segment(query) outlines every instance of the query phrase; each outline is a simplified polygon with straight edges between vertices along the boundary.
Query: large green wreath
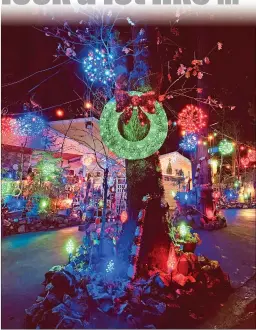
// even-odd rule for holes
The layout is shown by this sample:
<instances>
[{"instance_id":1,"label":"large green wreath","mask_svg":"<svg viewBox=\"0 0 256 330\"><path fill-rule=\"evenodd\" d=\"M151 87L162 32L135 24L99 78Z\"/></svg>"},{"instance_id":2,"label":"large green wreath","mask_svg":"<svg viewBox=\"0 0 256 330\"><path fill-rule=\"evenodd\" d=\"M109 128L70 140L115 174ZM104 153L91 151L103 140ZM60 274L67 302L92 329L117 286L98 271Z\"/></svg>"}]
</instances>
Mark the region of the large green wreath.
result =
<instances>
[{"instance_id":1,"label":"large green wreath","mask_svg":"<svg viewBox=\"0 0 256 330\"><path fill-rule=\"evenodd\" d=\"M104 107L100 120L100 130L101 136L106 146L118 156L129 160L142 159L150 156L156 152L163 144L166 138L168 130L168 124L166 114L162 106L159 102L155 101L155 114L144 112L150 122L150 128L147 135L142 140L136 141L130 141L125 139L120 133L118 126L119 119L122 113L116 111L116 103L115 99L111 99ZM134 95L140 96L144 93L138 92L129 92L129 95L133 96Z\"/></svg>"}]
</instances>

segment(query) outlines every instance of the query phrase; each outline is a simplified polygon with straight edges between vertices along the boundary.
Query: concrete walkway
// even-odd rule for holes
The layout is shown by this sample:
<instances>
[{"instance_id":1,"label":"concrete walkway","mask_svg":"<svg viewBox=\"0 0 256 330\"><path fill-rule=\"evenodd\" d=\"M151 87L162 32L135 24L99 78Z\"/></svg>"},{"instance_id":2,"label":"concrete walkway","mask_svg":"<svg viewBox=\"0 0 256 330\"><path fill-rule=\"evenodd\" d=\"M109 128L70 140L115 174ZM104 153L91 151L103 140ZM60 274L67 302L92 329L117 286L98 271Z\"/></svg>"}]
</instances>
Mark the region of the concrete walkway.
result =
<instances>
[{"instance_id":1,"label":"concrete walkway","mask_svg":"<svg viewBox=\"0 0 256 330\"><path fill-rule=\"evenodd\" d=\"M54 231L23 234L4 238L2 240L2 329L18 329L23 328L24 310L33 304L37 296L41 291L42 287L40 283L44 280L44 275L53 265L64 264L67 260L67 255L65 249L65 245L70 237L79 245L84 234L78 231L77 226ZM237 287L241 285L248 278L252 276L255 271L255 210L228 210L226 214L228 221L228 227L221 230L212 232L200 231L203 242L196 252L204 254L212 259L218 260L225 271L229 273L233 284Z\"/></svg>"}]
</instances>

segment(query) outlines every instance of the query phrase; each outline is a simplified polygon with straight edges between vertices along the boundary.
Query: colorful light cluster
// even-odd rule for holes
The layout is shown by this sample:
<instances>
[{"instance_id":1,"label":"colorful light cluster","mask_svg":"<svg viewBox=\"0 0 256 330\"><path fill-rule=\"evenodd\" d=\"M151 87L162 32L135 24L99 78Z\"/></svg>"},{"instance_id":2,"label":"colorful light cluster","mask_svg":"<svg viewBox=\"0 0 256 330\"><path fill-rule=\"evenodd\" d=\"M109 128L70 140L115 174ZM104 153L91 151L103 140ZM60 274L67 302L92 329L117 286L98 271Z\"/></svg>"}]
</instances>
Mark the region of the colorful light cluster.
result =
<instances>
[{"instance_id":1,"label":"colorful light cluster","mask_svg":"<svg viewBox=\"0 0 256 330\"><path fill-rule=\"evenodd\" d=\"M115 76L115 74L113 68L113 56L110 54L106 54L105 50L100 50L96 49L94 53L93 51L89 52L88 57L84 59L84 70L88 77L91 82L99 82L105 84L112 82Z\"/></svg>"},{"instance_id":2,"label":"colorful light cluster","mask_svg":"<svg viewBox=\"0 0 256 330\"><path fill-rule=\"evenodd\" d=\"M181 148L186 151L194 151L196 149L198 142L198 138L196 134L192 133L188 134L186 134L183 138L179 145L180 145Z\"/></svg>"},{"instance_id":3,"label":"colorful light cluster","mask_svg":"<svg viewBox=\"0 0 256 330\"><path fill-rule=\"evenodd\" d=\"M120 133L118 127L119 119L122 113L116 111L116 100L111 100L106 105L103 110L100 120L100 133L103 140L107 147L119 157L132 160L145 158L150 156L158 150L162 145L166 138L168 130L168 121L164 110L162 106L159 102L155 102L155 114L145 113L150 122L150 128L148 133L142 140L136 141L130 141L125 139ZM140 96L143 94L139 92L129 92L129 95L136 95Z\"/></svg>"},{"instance_id":4,"label":"colorful light cluster","mask_svg":"<svg viewBox=\"0 0 256 330\"><path fill-rule=\"evenodd\" d=\"M67 243L66 246L66 250L69 255L73 253L75 246L74 247L74 243L71 238Z\"/></svg>"},{"instance_id":5,"label":"colorful light cluster","mask_svg":"<svg viewBox=\"0 0 256 330\"><path fill-rule=\"evenodd\" d=\"M45 179L46 180L50 180L52 176L54 176L56 172L57 168L55 164L47 161L43 161L45 162L41 162L38 166L38 170L39 168L40 173Z\"/></svg>"},{"instance_id":6,"label":"colorful light cluster","mask_svg":"<svg viewBox=\"0 0 256 330\"><path fill-rule=\"evenodd\" d=\"M16 121L12 122L12 128L15 135L22 136L31 137L36 135L40 135L42 132L46 127L45 121L40 117L36 116L32 113L26 113L21 117L16 120Z\"/></svg>"},{"instance_id":7,"label":"colorful light cluster","mask_svg":"<svg viewBox=\"0 0 256 330\"><path fill-rule=\"evenodd\" d=\"M10 117L3 117L1 120L1 130L2 134L6 134L10 133L10 132L15 125L16 124L16 120Z\"/></svg>"},{"instance_id":8,"label":"colorful light cluster","mask_svg":"<svg viewBox=\"0 0 256 330\"><path fill-rule=\"evenodd\" d=\"M107 265L106 270L107 273L110 273L114 271L114 264L113 260L110 260Z\"/></svg>"},{"instance_id":9,"label":"colorful light cluster","mask_svg":"<svg viewBox=\"0 0 256 330\"><path fill-rule=\"evenodd\" d=\"M256 162L256 150L251 150L251 148L248 152L248 157L251 163L252 162Z\"/></svg>"},{"instance_id":10,"label":"colorful light cluster","mask_svg":"<svg viewBox=\"0 0 256 330\"><path fill-rule=\"evenodd\" d=\"M84 155L81 160L82 164L85 166L89 166L94 162L95 158L93 155Z\"/></svg>"},{"instance_id":11,"label":"colorful light cluster","mask_svg":"<svg viewBox=\"0 0 256 330\"><path fill-rule=\"evenodd\" d=\"M191 105L187 105L178 115L178 124L181 128L183 130L188 133L192 133L199 132L202 128L206 127L207 122L206 121L207 115L201 110L203 109L196 107L198 106Z\"/></svg>"},{"instance_id":12,"label":"colorful light cluster","mask_svg":"<svg viewBox=\"0 0 256 330\"><path fill-rule=\"evenodd\" d=\"M241 164L243 167L247 167L250 163L250 159L247 157L242 157L241 160Z\"/></svg>"},{"instance_id":13,"label":"colorful light cluster","mask_svg":"<svg viewBox=\"0 0 256 330\"><path fill-rule=\"evenodd\" d=\"M219 151L223 156L231 154L234 150L234 146L232 142L225 139L223 140L221 140L219 144Z\"/></svg>"}]
</instances>

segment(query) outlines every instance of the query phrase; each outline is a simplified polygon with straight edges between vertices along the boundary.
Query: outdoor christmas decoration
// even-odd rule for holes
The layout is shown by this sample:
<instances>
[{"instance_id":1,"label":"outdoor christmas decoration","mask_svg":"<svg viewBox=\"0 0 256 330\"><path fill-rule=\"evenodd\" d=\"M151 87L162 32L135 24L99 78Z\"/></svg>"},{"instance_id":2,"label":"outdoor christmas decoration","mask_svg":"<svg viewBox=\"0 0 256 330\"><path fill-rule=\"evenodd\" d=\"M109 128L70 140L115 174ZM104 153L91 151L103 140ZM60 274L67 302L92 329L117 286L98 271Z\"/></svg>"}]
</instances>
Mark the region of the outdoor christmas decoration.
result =
<instances>
[{"instance_id":1,"label":"outdoor christmas decoration","mask_svg":"<svg viewBox=\"0 0 256 330\"><path fill-rule=\"evenodd\" d=\"M69 255L73 253L75 246L74 248L74 244L72 240L73 239L69 239L69 240L66 245L66 250Z\"/></svg>"},{"instance_id":2,"label":"outdoor christmas decoration","mask_svg":"<svg viewBox=\"0 0 256 330\"><path fill-rule=\"evenodd\" d=\"M9 134L13 128L16 124L16 120L14 118L8 117L2 117L1 120L1 133L4 134Z\"/></svg>"},{"instance_id":3,"label":"outdoor christmas decoration","mask_svg":"<svg viewBox=\"0 0 256 330\"><path fill-rule=\"evenodd\" d=\"M139 92L129 92L128 94L130 98L131 104L130 106L126 106L127 115L125 114L126 119L129 121L132 112L136 112L139 117L142 112L146 116L150 123L150 127L148 133L142 140L136 141L128 141L122 136L118 128L119 121L121 114L120 109L115 100L109 101L103 110L100 121L100 132L103 140L107 147L114 152L117 156L128 159L142 159L148 157L158 150L162 145L167 135L168 125L166 114L161 104L156 101L154 103L154 111L152 103L147 109L147 103L143 94Z\"/></svg>"},{"instance_id":4,"label":"outdoor christmas decoration","mask_svg":"<svg viewBox=\"0 0 256 330\"><path fill-rule=\"evenodd\" d=\"M186 134L183 138L179 145L180 145L181 148L186 151L192 151L196 150L197 145L198 141L197 135L193 133L189 133L191 134Z\"/></svg>"},{"instance_id":5,"label":"outdoor christmas decoration","mask_svg":"<svg viewBox=\"0 0 256 330\"><path fill-rule=\"evenodd\" d=\"M202 109L197 107L192 104L191 105L187 105L178 115L178 120L177 124L181 127L181 129L187 132L188 133L192 133L199 132L202 128L206 127L206 120L207 116L202 110Z\"/></svg>"},{"instance_id":6,"label":"outdoor christmas decoration","mask_svg":"<svg viewBox=\"0 0 256 330\"><path fill-rule=\"evenodd\" d=\"M125 223L128 219L128 215L127 211L122 211L121 216L120 214L120 219L122 223Z\"/></svg>"},{"instance_id":7,"label":"outdoor christmas decoration","mask_svg":"<svg viewBox=\"0 0 256 330\"><path fill-rule=\"evenodd\" d=\"M45 128L46 128L46 124L44 120L40 117L35 115L32 113L26 113L21 117L16 120L17 121L12 121L12 128L15 135L28 137L32 137L38 135L40 135Z\"/></svg>"},{"instance_id":8,"label":"outdoor christmas decoration","mask_svg":"<svg viewBox=\"0 0 256 330\"><path fill-rule=\"evenodd\" d=\"M256 150L250 150L252 149L248 150L248 157L251 163L252 162L256 162Z\"/></svg>"},{"instance_id":9,"label":"outdoor christmas decoration","mask_svg":"<svg viewBox=\"0 0 256 330\"><path fill-rule=\"evenodd\" d=\"M212 169L212 173L214 176L217 172L218 166L218 160L216 159L210 159L210 164Z\"/></svg>"},{"instance_id":10,"label":"outdoor christmas decoration","mask_svg":"<svg viewBox=\"0 0 256 330\"><path fill-rule=\"evenodd\" d=\"M219 144L219 151L223 156L228 155L232 153L233 153L234 149L234 146L232 142L225 139L223 140L221 140Z\"/></svg>"},{"instance_id":11,"label":"outdoor christmas decoration","mask_svg":"<svg viewBox=\"0 0 256 330\"><path fill-rule=\"evenodd\" d=\"M112 273L113 272L115 268L114 269L114 264L113 260L111 260L107 263L106 272L108 273Z\"/></svg>"},{"instance_id":12,"label":"outdoor christmas decoration","mask_svg":"<svg viewBox=\"0 0 256 330\"><path fill-rule=\"evenodd\" d=\"M82 164L86 166L90 166L93 162L95 159L96 158L92 155L84 155L81 160Z\"/></svg>"},{"instance_id":13,"label":"outdoor christmas decoration","mask_svg":"<svg viewBox=\"0 0 256 330\"><path fill-rule=\"evenodd\" d=\"M247 167L250 163L250 159L248 157L245 157L241 158L241 164L243 167Z\"/></svg>"},{"instance_id":14,"label":"outdoor christmas decoration","mask_svg":"<svg viewBox=\"0 0 256 330\"><path fill-rule=\"evenodd\" d=\"M103 50L96 49L95 51L90 51L88 55L89 56L84 59L84 70L90 82L95 83L93 82L98 82L104 84L108 84L112 82L115 76L115 74L113 68L113 56L110 54L105 54L107 53Z\"/></svg>"}]
</instances>

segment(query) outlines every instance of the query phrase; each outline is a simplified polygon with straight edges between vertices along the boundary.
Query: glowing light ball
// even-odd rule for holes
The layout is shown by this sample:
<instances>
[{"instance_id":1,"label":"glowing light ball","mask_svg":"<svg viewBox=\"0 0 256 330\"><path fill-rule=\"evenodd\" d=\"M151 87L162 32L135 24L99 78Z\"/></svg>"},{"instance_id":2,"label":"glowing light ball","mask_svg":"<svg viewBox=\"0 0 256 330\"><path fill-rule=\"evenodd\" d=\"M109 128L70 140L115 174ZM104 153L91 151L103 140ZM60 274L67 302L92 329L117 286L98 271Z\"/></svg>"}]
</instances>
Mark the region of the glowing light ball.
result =
<instances>
[{"instance_id":1,"label":"glowing light ball","mask_svg":"<svg viewBox=\"0 0 256 330\"><path fill-rule=\"evenodd\" d=\"M13 129L14 126L15 128L16 120L10 117L3 117L1 120L1 132L2 134L6 134L10 133Z\"/></svg>"},{"instance_id":2,"label":"glowing light ball","mask_svg":"<svg viewBox=\"0 0 256 330\"><path fill-rule=\"evenodd\" d=\"M236 188L238 188L240 186L240 182L239 181L235 181L234 186Z\"/></svg>"},{"instance_id":3,"label":"glowing light ball","mask_svg":"<svg viewBox=\"0 0 256 330\"><path fill-rule=\"evenodd\" d=\"M104 204L103 200L101 200L98 202L98 206L101 208L102 208Z\"/></svg>"},{"instance_id":4,"label":"glowing light ball","mask_svg":"<svg viewBox=\"0 0 256 330\"><path fill-rule=\"evenodd\" d=\"M50 179L51 176L55 174L57 168L55 164L48 162L45 162L41 163L38 167L42 176L46 178L44 179Z\"/></svg>"},{"instance_id":5,"label":"glowing light ball","mask_svg":"<svg viewBox=\"0 0 256 330\"><path fill-rule=\"evenodd\" d=\"M94 162L95 158L93 155L84 155L81 160L82 164L85 166L89 166Z\"/></svg>"},{"instance_id":6,"label":"glowing light ball","mask_svg":"<svg viewBox=\"0 0 256 330\"><path fill-rule=\"evenodd\" d=\"M128 213L126 211L122 211L121 216L120 214L120 219L122 223L125 223L128 219Z\"/></svg>"},{"instance_id":7,"label":"glowing light ball","mask_svg":"<svg viewBox=\"0 0 256 330\"><path fill-rule=\"evenodd\" d=\"M181 224L179 228L180 235L183 237L185 237L188 233L188 229L186 225L185 224Z\"/></svg>"},{"instance_id":8,"label":"glowing light ball","mask_svg":"<svg viewBox=\"0 0 256 330\"><path fill-rule=\"evenodd\" d=\"M178 120L177 124L181 127L181 129L187 131L185 132L192 133L199 132L202 128L206 127L206 121L207 115L201 110L203 109L196 107L198 106L191 105L187 105L178 115Z\"/></svg>"},{"instance_id":9,"label":"glowing light ball","mask_svg":"<svg viewBox=\"0 0 256 330\"><path fill-rule=\"evenodd\" d=\"M247 157L243 157L242 159L241 157L241 165L245 167L247 167L249 165L250 161L251 160Z\"/></svg>"},{"instance_id":10,"label":"glowing light ball","mask_svg":"<svg viewBox=\"0 0 256 330\"><path fill-rule=\"evenodd\" d=\"M36 135L40 135L45 128L46 128L46 124L44 120L40 117L36 116L32 113L26 113L21 117L16 120L12 125L13 130L14 134L18 136L22 136L31 137Z\"/></svg>"},{"instance_id":11,"label":"glowing light ball","mask_svg":"<svg viewBox=\"0 0 256 330\"><path fill-rule=\"evenodd\" d=\"M120 133L118 127L119 119L123 112L116 112L116 101L113 99L107 103L103 110L100 120L100 133L105 145L119 157L132 160L145 158L150 156L156 152L163 144L166 138L168 130L168 121L164 110L162 106L159 102L155 102L155 113L153 114L145 112L144 113L150 122L150 128L147 135L142 140L136 141L130 141L125 139ZM129 92L129 95L141 96L143 94L139 92Z\"/></svg>"},{"instance_id":12,"label":"glowing light ball","mask_svg":"<svg viewBox=\"0 0 256 330\"><path fill-rule=\"evenodd\" d=\"M192 133L185 135L182 140L180 144L179 144L182 149L186 151L192 151L196 150L196 148L198 143L198 139L196 134Z\"/></svg>"},{"instance_id":13,"label":"glowing light ball","mask_svg":"<svg viewBox=\"0 0 256 330\"><path fill-rule=\"evenodd\" d=\"M69 255L73 253L75 246L74 248L74 243L71 238L70 240L69 238L69 240L66 245L66 250Z\"/></svg>"},{"instance_id":14,"label":"glowing light ball","mask_svg":"<svg viewBox=\"0 0 256 330\"><path fill-rule=\"evenodd\" d=\"M219 151L223 156L231 154L234 150L234 148L233 143L225 139L221 141L220 142L218 147L219 149Z\"/></svg>"},{"instance_id":15,"label":"glowing light ball","mask_svg":"<svg viewBox=\"0 0 256 330\"><path fill-rule=\"evenodd\" d=\"M42 199L39 204L40 209L43 210L46 208L47 208L48 204L49 206L49 201L46 199Z\"/></svg>"},{"instance_id":16,"label":"glowing light ball","mask_svg":"<svg viewBox=\"0 0 256 330\"><path fill-rule=\"evenodd\" d=\"M249 150L248 153L248 157L251 163L252 162L256 162L256 150Z\"/></svg>"},{"instance_id":17,"label":"glowing light ball","mask_svg":"<svg viewBox=\"0 0 256 330\"><path fill-rule=\"evenodd\" d=\"M64 110L62 109L57 109L56 112L56 116L59 117L63 117L64 115Z\"/></svg>"},{"instance_id":18,"label":"glowing light ball","mask_svg":"<svg viewBox=\"0 0 256 330\"><path fill-rule=\"evenodd\" d=\"M114 264L113 260L110 260L107 265L106 270L107 273L110 273L114 271Z\"/></svg>"},{"instance_id":19,"label":"glowing light ball","mask_svg":"<svg viewBox=\"0 0 256 330\"><path fill-rule=\"evenodd\" d=\"M103 50L99 50L97 49L94 51L89 52L88 56L84 60L84 71L88 78L92 83L97 82L101 82L99 83L106 84L114 81L115 75L113 68L113 56L110 54L105 54L107 53Z\"/></svg>"}]
</instances>

